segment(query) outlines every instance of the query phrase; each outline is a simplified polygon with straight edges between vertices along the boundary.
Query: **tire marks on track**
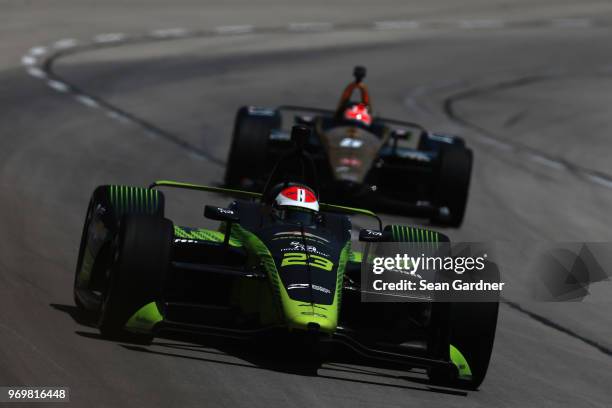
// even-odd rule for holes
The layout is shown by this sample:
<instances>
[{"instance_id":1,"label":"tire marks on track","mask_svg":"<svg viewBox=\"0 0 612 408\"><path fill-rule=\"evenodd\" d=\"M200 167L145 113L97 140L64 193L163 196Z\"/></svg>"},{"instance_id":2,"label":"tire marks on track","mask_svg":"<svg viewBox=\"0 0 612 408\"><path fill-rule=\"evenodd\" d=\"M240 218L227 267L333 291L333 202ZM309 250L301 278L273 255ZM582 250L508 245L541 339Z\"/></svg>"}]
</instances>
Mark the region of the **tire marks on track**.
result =
<instances>
[{"instance_id":1,"label":"tire marks on track","mask_svg":"<svg viewBox=\"0 0 612 408\"><path fill-rule=\"evenodd\" d=\"M598 76L609 78L610 74L604 69L598 69L591 73L547 73L527 75L480 85L473 84L444 98L442 104L444 114L451 120L466 129L475 132L476 140L503 150L523 155L527 160L556 171L566 171L571 173L583 180L597 185L612 190L612 175L596 170L588 168L567 160L560 155L552 155L539 149L534 148L521 143L503 138L458 114L454 106L461 101L509 89L533 85L542 82L581 77L593 77Z\"/></svg>"}]
</instances>

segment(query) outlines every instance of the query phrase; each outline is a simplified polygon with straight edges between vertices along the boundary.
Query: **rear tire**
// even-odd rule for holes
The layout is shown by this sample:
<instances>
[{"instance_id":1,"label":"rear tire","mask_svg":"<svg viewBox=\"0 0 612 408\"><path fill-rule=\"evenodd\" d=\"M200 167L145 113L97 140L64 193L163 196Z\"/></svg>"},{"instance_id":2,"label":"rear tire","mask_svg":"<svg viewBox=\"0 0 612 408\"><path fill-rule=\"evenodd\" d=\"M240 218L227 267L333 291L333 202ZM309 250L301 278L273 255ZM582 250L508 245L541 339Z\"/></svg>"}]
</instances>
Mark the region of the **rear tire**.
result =
<instances>
[{"instance_id":1,"label":"rear tire","mask_svg":"<svg viewBox=\"0 0 612 408\"><path fill-rule=\"evenodd\" d=\"M280 128L281 124L281 117L279 111L274 111L274 115L252 114L250 107L242 107L237 111L231 145L228 157L225 175L225 185L232 187L243 188L243 179L248 178L256 179L262 176L265 169L261 166L265 161L269 136L271 130Z\"/></svg>"},{"instance_id":2,"label":"rear tire","mask_svg":"<svg viewBox=\"0 0 612 408\"><path fill-rule=\"evenodd\" d=\"M432 222L441 225L447 225L453 227L460 227L463 221L464 216L467 203L473 160L473 155L470 149L459 147L452 147L441 150L438 184L436 188L436 204L441 207L447 207L451 216L441 215L432 218Z\"/></svg>"},{"instance_id":3,"label":"rear tire","mask_svg":"<svg viewBox=\"0 0 612 408\"><path fill-rule=\"evenodd\" d=\"M152 340L154 334L132 334L127 332L124 327L129 318L142 307L151 302L159 302L162 297L164 282L170 259L170 253L173 236L173 223L163 217L144 215L128 215L123 217L111 253L113 258L108 271L107 287L104 293L98 324L102 336L111 339L127 340L146 343Z\"/></svg>"}]
</instances>

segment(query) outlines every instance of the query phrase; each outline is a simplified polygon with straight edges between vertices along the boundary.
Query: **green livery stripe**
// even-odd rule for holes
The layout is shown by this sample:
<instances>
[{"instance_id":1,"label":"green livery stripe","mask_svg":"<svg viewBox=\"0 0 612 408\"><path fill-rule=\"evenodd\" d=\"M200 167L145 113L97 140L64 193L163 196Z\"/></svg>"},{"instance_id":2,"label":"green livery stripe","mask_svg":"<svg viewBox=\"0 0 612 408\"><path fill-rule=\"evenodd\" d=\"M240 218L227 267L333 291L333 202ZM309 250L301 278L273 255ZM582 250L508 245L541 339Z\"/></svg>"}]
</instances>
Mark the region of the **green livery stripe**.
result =
<instances>
[{"instance_id":1,"label":"green livery stripe","mask_svg":"<svg viewBox=\"0 0 612 408\"><path fill-rule=\"evenodd\" d=\"M192 240L205 241L220 243L224 241L225 235L223 232L205 229L201 229L193 228L182 227L175 225L174 228L174 234L175 238ZM241 242L232 234L229 241L230 246L238 247L242 246ZM236 226L232 227L232 232L235 227Z\"/></svg>"},{"instance_id":2,"label":"green livery stripe","mask_svg":"<svg viewBox=\"0 0 612 408\"><path fill-rule=\"evenodd\" d=\"M459 372L459 379L472 380L472 373L468 363L464 356L456 347L451 344L450 347L450 357L452 362L457 368Z\"/></svg>"},{"instance_id":3,"label":"green livery stripe","mask_svg":"<svg viewBox=\"0 0 612 408\"><path fill-rule=\"evenodd\" d=\"M359 263L362 262L363 256L363 252L351 251L349 255L349 257L348 261L351 262L355 262Z\"/></svg>"},{"instance_id":4,"label":"green livery stripe","mask_svg":"<svg viewBox=\"0 0 612 408\"><path fill-rule=\"evenodd\" d=\"M116 213L120 215L131 213L148 214L155 214L159 212L160 197L160 191L137 187L112 185L108 186L110 201Z\"/></svg>"},{"instance_id":5,"label":"green livery stripe","mask_svg":"<svg viewBox=\"0 0 612 408\"><path fill-rule=\"evenodd\" d=\"M396 225L391 226L392 237L395 242L412 242L435 243L439 243L439 233L435 231L419 228L406 226Z\"/></svg>"},{"instance_id":6,"label":"green livery stripe","mask_svg":"<svg viewBox=\"0 0 612 408\"><path fill-rule=\"evenodd\" d=\"M243 242L248 249L249 258L248 262L252 264L260 264L264 269L270 280L272 291L275 293L277 309L281 321L285 320L286 316L283 316L283 311L287 312L287 308L295 309L295 305L291 301L288 295L282 286L273 257L266 245L254 234L239 225L234 225L232 228L237 234L241 242ZM291 311L296 314L296 309Z\"/></svg>"},{"instance_id":7,"label":"green livery stripe","mask_svg":"<svg viewBox=\"0 0 612 408\"><path fill-rule=\"evenodd\" d=\"M157 323L163 320L163 318L155 302L151 302L141 308L133 315L129 318L125 325L125 329L129 331L149 333Z\"/></svg>"},{"instance_id":8,"label":"green livery stripe","mask_svg":"<svg viewBox=\"0 0 612 408\"><path fill-rule=\"evenodd\" d=\"M346 268L347 263L350 259L353 254L351 250L351 241L349 240L345 245L342 250L340 254L339 261L337 269L337 285L333 303L333 305L336 305L336 309L339 311L342 299L344 276Z\"/></svg>"}]
</instances>

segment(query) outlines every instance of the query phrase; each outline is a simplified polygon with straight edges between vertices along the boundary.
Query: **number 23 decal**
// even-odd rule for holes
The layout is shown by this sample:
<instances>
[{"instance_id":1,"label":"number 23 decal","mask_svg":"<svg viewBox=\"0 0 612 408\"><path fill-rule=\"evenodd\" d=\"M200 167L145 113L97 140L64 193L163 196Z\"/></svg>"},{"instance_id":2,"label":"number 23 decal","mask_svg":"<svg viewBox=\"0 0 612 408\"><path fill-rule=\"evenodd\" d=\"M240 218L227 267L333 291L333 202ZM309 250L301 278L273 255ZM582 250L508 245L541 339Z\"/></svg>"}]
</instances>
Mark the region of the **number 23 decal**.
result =
<instances>
[{"instance_id":1,"label":"number 23 decal","mask_svg":"<svg viewBox=\"0 0 612 408\"><path fill-rule=\"evenodd\" d=\"M320 256L311 254L307 254L302 252L291 252L289 253L285 253L281 263L281 267L290 266L309 265L313 267L329 271L333 269L334 263Z\"/></svg>"}]
</instances>

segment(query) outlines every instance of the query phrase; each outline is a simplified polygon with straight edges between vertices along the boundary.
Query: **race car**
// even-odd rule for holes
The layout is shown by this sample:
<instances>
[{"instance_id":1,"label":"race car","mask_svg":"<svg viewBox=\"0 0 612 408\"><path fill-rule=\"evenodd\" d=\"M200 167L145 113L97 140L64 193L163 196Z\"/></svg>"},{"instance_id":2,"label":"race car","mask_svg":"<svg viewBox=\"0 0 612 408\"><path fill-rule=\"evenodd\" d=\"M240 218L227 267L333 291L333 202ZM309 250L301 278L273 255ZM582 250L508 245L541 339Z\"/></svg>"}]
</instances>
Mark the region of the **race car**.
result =
<instances>
[{"instance_id":1,"label":"race car","mask_svg":"<svg viewBox=\"0 0 612 408\"><path fill-rule=\"evenodd\" d=\"M375 243L422 242L431 245L449 241L445 235L431 230L397 225L382 227L382 219L368 210L321 203L316 185L309 172L301 179L286 179L285 163L302 162L301 168L312 168L315 162L297 148L278 162L274 173L263 192L259 193L171 181L156 181L147 188L113 185L101 185L93 192L85 218L74 280L74 301L81 310L95 316L101 335L110 339L148 343L156 336L179 332L250 339L261 336L289 336L285 344L296 344L294 354L307 353L299 339L305 339L315 349L333 344L332 353L324 357L332 359L335 347L346 347L371 362L426 370L432 382L474 390L483 380L487 370L496 328L498 302L362 302L361 271ZM235 196L227 207L205 206L204 217L220 222L218 229L178 226L164 216L165 196L160 188L177 188ZM359 240L367 249L359 253L352 238L352 219L354 215L366 216L373 221L375 229L360 229ZM310 138L310 128L294 127L294 139ZM490 279L499 279L494 270Z\"/></svg>"},{"instance_id":2,"label":"race car","mask_svg":"<svg viewBox=\"0 0 612 408\"><path fill-rule=\"evenodd\" d=\"M321 194L326 200L338 204L360 206L404 215L429 218L434 224L459 227L463 221L468 195L473 157L472 152L459 137L430 132L415 123L382 118L374 115L369 92L363 81L366 71L362 66L354 69L355 80L346 87L335 111L316 108L293 106L282 106L275 108L244 106L238 110L226 166L225 183L227 187L259 191L271 172L273 164L291 145L289 129L294 123L311 126L314 131L304 148L315 158L322 179ZM351 101L352 94L358 90L360 95L359 101Z\"/></svg>"}]
</instances>

